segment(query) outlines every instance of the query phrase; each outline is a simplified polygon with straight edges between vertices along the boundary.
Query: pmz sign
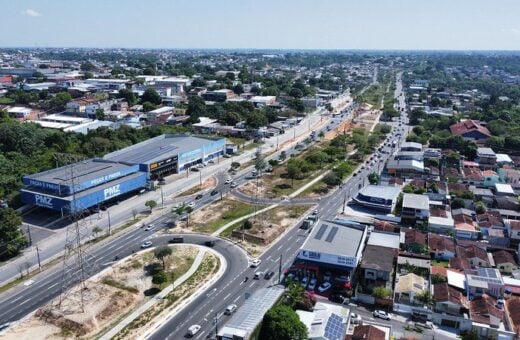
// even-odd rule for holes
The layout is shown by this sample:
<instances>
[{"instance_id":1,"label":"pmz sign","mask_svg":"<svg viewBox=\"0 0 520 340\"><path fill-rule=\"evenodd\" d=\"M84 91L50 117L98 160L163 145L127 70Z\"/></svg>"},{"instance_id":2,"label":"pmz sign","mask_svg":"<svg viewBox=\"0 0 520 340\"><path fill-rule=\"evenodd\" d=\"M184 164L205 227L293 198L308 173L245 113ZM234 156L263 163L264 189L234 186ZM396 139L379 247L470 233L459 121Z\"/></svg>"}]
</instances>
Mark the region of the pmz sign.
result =
<instances>
[{"instance_id":1,"label":"pmz sign","mask_svg":"<svg viewBox=\"0 0 520 340\"><path fill-rule=\"evenodd\" d=\"M48 208L53 208L53 200L52 198L47 196L35 194L35 204L38 206Z\"/></svg>"},{"instance_id":2,"label":"pmz sign","mask_svg":"<svg viewBox=\"0 0 520 340\"><path fill-rule=\"evenodd\" d=\"M104 189L104 199L106 200L117 196L121 194L120 185L121 184L118 184L111 187Z\"/></svg>"}]
</instances>

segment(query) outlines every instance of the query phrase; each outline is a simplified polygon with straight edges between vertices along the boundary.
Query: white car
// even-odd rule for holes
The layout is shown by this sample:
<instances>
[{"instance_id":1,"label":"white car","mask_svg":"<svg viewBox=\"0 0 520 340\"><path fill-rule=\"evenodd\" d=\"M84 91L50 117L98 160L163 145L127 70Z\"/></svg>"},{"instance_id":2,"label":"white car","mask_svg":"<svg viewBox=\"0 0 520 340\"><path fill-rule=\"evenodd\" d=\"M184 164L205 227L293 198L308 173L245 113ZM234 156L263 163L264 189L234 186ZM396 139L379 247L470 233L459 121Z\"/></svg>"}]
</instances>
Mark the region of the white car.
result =
<instances>
[{"instance_id":1,"label":"white car","mask_svg":"<svg viewBox=\"0 0 520 340\"><path fill-rule=\"evenodd\" d=\"M300 283L303 288L307 288L306 287L309 281L309 278L306 276L305 275L302 279L301 283Z\"/></svg>"},{"instance_id":2,"label":"white car","mask_svg":"<svg viewBox=\"0 0 520 340\"><path fill-rule=\"evenodd\" d=\"M190 203L186 205L191 208L195 207L195 202L190 202Z\"/></svg>"},{"instance_id":3,"label":"white car","mask_svg":"<svg viewBox=\"0 0 520 340\"><path fill-rule=\"evenodd\" d=\"M324 282L318 287L318 291L320 292L324 292L331 288L331 286L332 286L330 282Z\"/></svg>"},{"instance_id":4,"label":"white car","mask_svg":"<svg viewBox=\"0 0 520 340\"><path fill-rule=\"evenodd\" d=\"M231 188L235 188L239 185L235 182L232 182L230 186Z\"/></svg>"},{"instance_id":5,"label":"white car","mask_svg":"<svg viewBox=\"0 0 520 340\"><path fill-rule=\"evenodd\" d=\"M380 310L376 310L373 312L373 316L376 317L386 320L390 320L390 316L384 311Z\"/></svg>"},{"instance_id":6,"label":"white car","mask_svg":"<svg viewBox=\"0 0 520 340\"><path fill-rule=\"evenodd\" d=\"M254 268L258 267L258 266L261 262L261 260L259 259L255 259L251 261L250 267Z\"/></svg>"},{"instance_id":7,"label":"white car","mask_svg":"<svg viewBox=\"0 0 520 340\"><path fill-rule=\"evenodd\" d=\"M228 305L225 311L226 316L227 315L230 315L236 311L237 309L237 305L235 304L232 304Z\"/></svg>"},{"instance_id":8,"label":"white car","mask_svg":"<svg viewBox=\"0 0 520 340\"><path fill-rule=\"evenodd\" d=\"M263 275L264 273L261 271L259 271L254 274L254 278L255 280L259 280Z\"/></svg>"},{"instance_id":9,"label":"white car","mask_svg":"<svg viewBox=\"0 0 520 340\"><path fill-rule=\"evenodd\" d=\"M355 313L352 313L350 314L351 324L359 324L362 319L361 320L361 316L360 316Z\"/></svg>"},{"instance_id":10,"label":"white car","mask_svg":"<svg viewBox=\"0 0 520 340\"><path fill-rule=\"evenodd\" d=\"M153 224L149 224L145 229L145 231L149 231L153 229L154 227L154 225Z\"/></svg>"},{"instance_id":11,"label":"white car","mask_svg":"<svg viewBox=\"0 0 520 340\"><path fill-rule=\"evenodd\" d=\"M229 184L233 181L232 180L231 178L227 178L225 182L225 184Z\"/></svg>"},{"instance_id":12,"label":"white car","mask_svg":"<svg viewBox=\"0 0 520 340\"><path fill-rule=\"evenodd\" d=\"M193 336L199 332L201 328L201 326L196 324L191 326L188 329L188 336L192 337Z\"/></svg>"},{"instance_id":13,"label":"white car","mask_svg":"<svg viewBox=\"0 0 520 340\"><path fill-rule=\"evenodd\" d=\"M317 282L316 278L312 278L309 283L308 287L306 288L309 290L314 290L316 288L316 284Z\"/></svg>"},{"instance_id":14,"label":"white car","mask_svg":"<svg viewBox=\"0 0 520 340\"><path fill-rule=\"evenodd\" d=\"M143 249L151 247L153 243L151 241L147 241L143 243L142 242L141 248Z\"/></svg>"}]
</instances>

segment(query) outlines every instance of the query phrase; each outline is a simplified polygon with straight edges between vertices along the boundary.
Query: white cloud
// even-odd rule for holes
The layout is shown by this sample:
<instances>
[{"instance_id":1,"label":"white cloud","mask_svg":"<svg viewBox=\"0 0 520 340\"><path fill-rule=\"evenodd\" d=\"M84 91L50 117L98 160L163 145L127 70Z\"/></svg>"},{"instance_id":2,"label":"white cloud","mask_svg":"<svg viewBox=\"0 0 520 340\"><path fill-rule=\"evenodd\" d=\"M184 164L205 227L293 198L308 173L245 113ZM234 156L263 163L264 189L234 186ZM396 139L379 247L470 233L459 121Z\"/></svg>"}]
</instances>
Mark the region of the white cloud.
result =
<instances>
[{"instance_id":1,"label":"white cloud","mask_svg":"<svg viewBox=\"0 0 520 340\"><path fill-rule=\"evenodd\" d=\"M39 17L43 15L35 10L31 9L27 9L23 11L22 10L22 15L28 16L31 17Z\"/></svg>"},{"instance_id":2,"label":"white cloud","mask_svg":"<svg viewBox=\"0 0 520 340\"><path fill-rule=\"evenodd\" d=\"M510 33L516 35L520 35L520 29L518 28L504 28L503 27L502 32Z\"/></svg>"}]
</instances>

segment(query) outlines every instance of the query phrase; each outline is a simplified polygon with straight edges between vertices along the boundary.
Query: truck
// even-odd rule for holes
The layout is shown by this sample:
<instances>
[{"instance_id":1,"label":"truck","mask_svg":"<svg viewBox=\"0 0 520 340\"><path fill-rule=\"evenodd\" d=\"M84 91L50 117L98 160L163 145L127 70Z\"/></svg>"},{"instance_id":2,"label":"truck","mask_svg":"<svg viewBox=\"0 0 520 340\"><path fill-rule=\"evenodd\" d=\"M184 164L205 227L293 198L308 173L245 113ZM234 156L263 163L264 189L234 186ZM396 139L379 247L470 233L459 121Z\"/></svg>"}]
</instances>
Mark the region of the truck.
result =
<instances>
[{"instance_id":1,"label":"truck","mask_svg":"<svg viewBox=\"0 0 520 340\"><path fill-rule=\"evenodd\" d=\"M305 218L302 223L301 228L302 229L306 230L311 229L316 220L313 215L310 215Z\"/></svg>"}]
</instances>

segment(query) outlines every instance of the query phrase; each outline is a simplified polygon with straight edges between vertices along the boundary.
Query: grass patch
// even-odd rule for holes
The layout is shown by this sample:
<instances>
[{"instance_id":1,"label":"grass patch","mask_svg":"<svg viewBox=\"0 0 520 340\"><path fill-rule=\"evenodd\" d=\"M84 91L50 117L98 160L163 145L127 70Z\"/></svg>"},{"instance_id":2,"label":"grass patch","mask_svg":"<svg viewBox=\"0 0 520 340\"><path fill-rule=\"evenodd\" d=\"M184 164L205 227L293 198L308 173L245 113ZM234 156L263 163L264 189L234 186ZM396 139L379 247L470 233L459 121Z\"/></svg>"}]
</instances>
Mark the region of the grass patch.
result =
<instances>
[{"instance_id":1,"label":"grass patch","mask_svg":"<svg viewBox=\"0 0 520 340\"><path fill-rule=\"evenodd\" d=\"M138 289L134 287L128 286L120 282L115 280L110 277L105 277L104 279L103 277L102 283L113 287L118 289L127 291L134 294L136 294L140 291Z\"/></svg>"},{"instance_id":2,"label":"grass patch","mask_svg":"<svg viewBox=\"0 0 520 340\"><path fill-rule=\"evenodd\" d=\"M192 188L180 193L181 194L176 195L176 197L190 196L195 194L201 190L201 186L199 185L197 185L193 187Z\"/></svg>"},{"instance_id":3,"label":"grass patch","mask_svg":"<svg viewBox=\"0 0 520 340\"><path fill-rule=\"evenodd\" d=\"M443 260L441 261L437 260L433 260L431 264L432 265L444 267L444 268L448 268L449 266L449 261L445 261Z\"/></svg>"},{"instance_id":4,"label":"grass patch","mask_svg":"<svg viewBox=\"0 0 520 340\"><path fill-rule=\"evenodd\" d=\"M222 201L218 201L208 207L208 221L203 223L190 223L194 231L200 232L211 233L217 230L224 225L236 219L254 212L253 205L235 200L226 199ZM264 206L257 206L261 210ZM217 218L212 218L212 216L217 216Z\"/></svg>"}]
</instances>

